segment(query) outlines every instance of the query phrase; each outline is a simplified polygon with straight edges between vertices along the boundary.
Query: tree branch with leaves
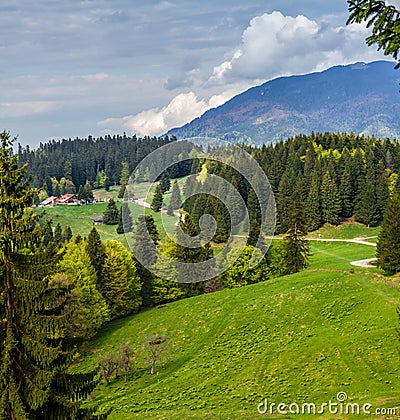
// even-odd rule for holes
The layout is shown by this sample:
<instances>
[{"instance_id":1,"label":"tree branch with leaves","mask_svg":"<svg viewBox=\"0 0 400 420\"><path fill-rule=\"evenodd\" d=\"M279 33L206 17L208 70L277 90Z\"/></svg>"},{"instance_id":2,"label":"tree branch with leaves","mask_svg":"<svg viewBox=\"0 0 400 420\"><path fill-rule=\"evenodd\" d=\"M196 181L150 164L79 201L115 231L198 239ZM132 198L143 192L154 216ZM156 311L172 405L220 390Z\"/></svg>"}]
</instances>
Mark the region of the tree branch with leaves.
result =
<instances>
[{"instance_id":1,"label":"tree branch with leaves","mask_svg":"<svg viewBox=\"0 0 400 420\"><path fill-rule=\"evenodd\" d=\"M372 28L372 34L366 38L367 46L378 45L378 50L383 50L385 55L391 55L397 62L396 69L400 68L399 54L400 48L400 11L395 6L386 4L385 1L377 0L348 0L348 9L350 14L346 24L359 23L366 22L368 28Z\"/></svg>"}]
</instances>

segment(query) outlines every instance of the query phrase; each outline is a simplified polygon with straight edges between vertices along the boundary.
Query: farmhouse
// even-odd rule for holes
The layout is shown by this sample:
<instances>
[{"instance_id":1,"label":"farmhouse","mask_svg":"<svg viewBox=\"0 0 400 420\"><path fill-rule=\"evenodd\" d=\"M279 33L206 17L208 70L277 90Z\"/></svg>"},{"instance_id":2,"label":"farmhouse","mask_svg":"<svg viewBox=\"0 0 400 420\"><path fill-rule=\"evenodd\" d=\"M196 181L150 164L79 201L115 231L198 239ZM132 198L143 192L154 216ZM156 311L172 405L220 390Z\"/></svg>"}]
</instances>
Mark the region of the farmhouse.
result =
<instances>
[{"instance_id":1,"label":"farmhouse","mask_svg":"<svg viewBox=\"0 0 400 420\"><path fill-rule=\"evenodd\" d=\"M78 204L78 200L77 199L76 194L65 194L59 197L54 200L55 204L60 205L65 205Z\"/></svg>"},{"instance_id":2,"label":"farmhouse","mask_svg":"<svg viewBox=\"0 0 400 420\"><path fill-rule=\"evenodd\" d=\"M39 205L41 207L49 206L53 206L55 201L57 197L53 196L51 196L41 202Z\"/></svg>"}]
</instances>

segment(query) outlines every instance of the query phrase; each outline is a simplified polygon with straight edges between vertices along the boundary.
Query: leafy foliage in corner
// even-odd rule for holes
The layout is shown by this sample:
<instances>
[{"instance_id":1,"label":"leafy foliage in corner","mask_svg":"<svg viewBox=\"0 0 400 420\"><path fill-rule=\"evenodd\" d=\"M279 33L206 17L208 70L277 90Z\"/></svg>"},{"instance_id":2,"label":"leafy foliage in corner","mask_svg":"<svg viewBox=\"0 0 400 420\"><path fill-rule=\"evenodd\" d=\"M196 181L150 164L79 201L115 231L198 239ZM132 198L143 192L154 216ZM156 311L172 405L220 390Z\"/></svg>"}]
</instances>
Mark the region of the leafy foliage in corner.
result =
<instances>
[{"instance_id":1,"label":"leafy foliage in corner","mask_svg":"<svg viewBox=\"0 0 400 420\"><path fill-rule=\"evenodd\" d=\"M348 7L350 14L346 24L367 22L367 27L372 27L372 35L366 38L366 42L370 46L374 44L378 44L378 50L383 50L385 55L392 55L398 61L396 68L400 68L400 62L398 58L400 47L400 11L395 6L386 4L385 1L377 0L348 0Z\"/></svg>"}]
</instances>

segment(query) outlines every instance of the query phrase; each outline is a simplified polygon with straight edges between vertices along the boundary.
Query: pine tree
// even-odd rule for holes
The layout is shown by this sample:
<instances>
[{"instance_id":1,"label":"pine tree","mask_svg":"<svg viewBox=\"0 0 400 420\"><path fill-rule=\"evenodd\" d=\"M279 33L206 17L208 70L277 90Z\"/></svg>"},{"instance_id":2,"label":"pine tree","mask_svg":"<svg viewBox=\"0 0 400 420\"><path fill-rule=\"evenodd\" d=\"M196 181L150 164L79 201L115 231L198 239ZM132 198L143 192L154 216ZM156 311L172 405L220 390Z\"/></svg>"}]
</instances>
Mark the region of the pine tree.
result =
<instances>
[{"instance_id":1,"label":"pine tree","mask_svg":"<svg viewBox=\"0 0 400 420\"><path fill-rule=\"evenodd\" d=\"M128 204L127 203L123 203L122 207L120 208L118 221L117 232L119 234L127 233L132 231L133 222L132 221L131 212Z\"/></svg>"},{"instance_id":2,"label":"pine tree","mask_svg":"<svg viewBox=\"0 0 400 420\"><path fill-rule=\"evenodd\" d=\"M172 190L171 196L170 205L173 210L176 210L180 208L182 204L181 199L182 201L179 185L177 181L175 181L173 185Z\"/></svg>"},{"instance_id":3,"label":"pine tree","mask_svg":"<svg viewBox=\"0 0 400 420\"><path fill-rule=\"evenodd\" d=\"M128 162L124 161L122 161L121 165L122 165L119 182L120 182L120 188L118 194L118 198L122 198L124 197L125 189L130 177L130 171Z\"/></svg>"},{"instance_id":4,"label":"pine tree","mask_svg":"<svg viewBox=\"0 0 400 420\"><path fill-rule=\"evenodd\" d=\"M113 199L110 199L106 209L103 216L103 223L107 225L116 225L118 224L119 212L115 202Z\"/></svg>"},{"instance_id":5,"label":"pine tree","mask_svg":"<svg viewBox=\"0 0 400 420\"><path fill-rule=\"evenodd\" d=\"M242 221L245 209L243 200L241 200L239 195L233 194L228 194L226 199L227 207L231 209L232 225L236 226ZM239 192L239 185L236 176L233 176L231 182L232 186L235 191Z\"/></svg>"},{"instance_id":6,"label":"pine tree","mask_svg":"<svg viewBox=\"0 0 400 420\"><path fill-rule=\"evenodd\" d=\"M157 245L160 240L160 239L157 227L154 220L153 216L149 214L150 215L145 215L145 221L147 230L154 244Z\"/></svg>"},{"instance_id":7,"label":"pine tree","mask_svg":"<svg viewBox=\"0 0 400 420\"><path fill-rule=\"evenodd\" d=\"M12 154L12 142L8 133L4 132L0 135L1 141L0 160L0 292L2 303L0 310L1 319L0 330L0 419L69 419L78 417L84 419L94 418L90 411L81 407L81 402L94 388L94 372L80 375L70 373L69 368L77 351L65 337L67 316L63 312L68 289L54 280L54 254L40 249L39 245L42 240L43 230L38 228L38 216L28 210L38 192L29 188L29 183L24 181L27 166L18 167L18 157Z\"/></svg>"},{"instance_id":8,"label":"pine tree","mask_svg":"<svg viewBox=\"0 0 400 420\"><path fill-rule=\"evenodd\" d=\"M348 218L352 216L353 209L352 192L351 177L349 172L345 169L342 175L340 184L339 188L339 192L341 201L341 214L344 218Z\"/></svg>"},{"instance_id":9,"label":"pine tree","mask_svg":"<svg viewBox=\"0 0 400 420\"><path fill-rule=\"evenodd\" d=\"M167 193L165 192L169 191L170 187L171 186L169 177L167 173L168 172L163 172L163 173L160 178L160 186L162 194Z\"/></svg>"},{"instance_id":10,"label":"pine tree","mask_svg":"<svg viewBox=\"0 0 400 420\"><path fill-rule=\"evenodd\" d=\"M308 258L310 254L309 247L309 243L305 237L307 233L306 219L304 202L301 198L301 185L298 183L294 192L292 202L288 210L288 218L289 228L282 242L282 267L281 274L285 275L298 272L307 267L308 263Z\"/></svg>"},{"instance_id":11,"label":"pine tree","mask_svg":"<svg viewBox=\"0 0 400 420\"><path fill-rule=\"evenodd\" d=\"M58 222L54 230L54 241L56 245L56 246L60 247L61 246L63 242L62 231L61 225Z\"/></svg>"},{"instance_id":12,"label":"pine tree","mask_svg":"<svg viewBox=\"0 0 400 420\"><path fill-rule=\"evenodd\" d=\"M179 225L180 229L177 229L177 240L168 251L168 256L177 261L190 264L181 267L178 276L179 281L186 284L182 286L185 288L185 295L190 296L201 293L203 289L203 282L193 283L194 281L198 281L204 279L208 276L207 268L201 267L197 267L192 263L196 263L209 260L213 255L212 251L209 244L201 245L198 237L199 231L189 215L185 215L184 219L180 220Z\"/></svg>"},{"instance_id":13,"label":"pine tree","mask_svg":"<svg viewBox=\"0 0 400 420\"><path fill-rule=\"evenodd\" d=\"M356 220L370 227L370 225L376 223L378 216L375 182L375 172L372 167L369 167L365 179L360 179L359 189L356 198L356 202L354 210L354 215Z\"/></svg>"},{"instance_id":14,"label":"pine tree","mask_svg":"<svg viewBox=\"0 0 400 420\"><path fill-rule=\"evenodd\" d=\"M92 202L94 199L92 188L92 187L89 181L87 179L85 183L86 184L80 186L79 189L77 196L78 199L83 201L86 202Z\"/></svg>"},{"instance_id":15,"label":"pine tree","mask_svg":"<svg viewBox=\"0 0 400 420\"><path fill-rule=\"evenodd\" d=\"M279 183L278 192L276 196L277 216L277 224L276 229L278 233L286 233L289 227L287 210L292 200L293 189L296 181L294 175L292 171L286 171L283 175Z\"/></svg>"},{"instance_id":16,"label":"pine tree","mask_svg":"<svg viewBox=\"0 0 400 420\"><path fill-rule=\"evenodd\" d=\"M322 216L323 222L329 223L337 226L340 222L340 217L341 205L339 192L336 183L332 179L328 171L327 170L322 180L321 191L321 198Z\"/></svg>"},{"instance_id":17,"label":"pine tree","mask_svg":"<svg viewBox=\"0 0 400 420\"><path fill-rule=\"evenodd\" d=\"M154 303L152 298L153 294L153 281L154 277L152 273L146 268L156 263L157 257L155 245L159 239L152 237L152 233L148 230L147 223L152 224L152 222L148 221L147 217L151 218L154 224L153 216L146 216L140 215L135 224L133 231L133 245L135 257L135 263L137 271L142 283L141 294L142 302L144 307L151 307Z\"/></svg>"},{"instance_id":18,"label":"pine tree","mask_svg":"<svg viewBox=\"0 0 400 420\"><path fill-rule=\"evenodd\" d=\"M151 209L152 207L153 211L158 212L161 210L163 202L163 196L160 184L157 184L154 195L153 200L151 204Z\"/></svg>"},{"instance_id":19,"label":"pine tree","mask_svg":"<svg viewBox=\"0 0 400 420\"><path fill-rule=\"evenodd\" d=\"M307 222L307 229L310 231L314 231L318 229L321 225L321 213L320 196L319 189L317 173L312 176L309 192L307 198L306 204Z\"/></svg>"},{"instance_id":20,"label":"pine tree","mask_svg":"<svg viewBox=\"0 0 400 420\"><path fill-rule=\"evenodd\" d=\"M71 240L73 236L72 232L71 227L67 225L68 226L65 226L62 232L62 241L63 243L67 243Z\"/></svg>"},{"instance_id":21,"label":"pine tree","mask_svg":"<svg viewBox=\"0 0 400 420\"><path fill-rule=\"evenodd\" d=\"M389 198L389 188L390 170L386 168L382 161L380 161L378 166L378 170L376 184L376 190L377 208L379 221L382 221L385 211Z\"/></svg>"},{"instance_id":22,"label":"pine tree","mask_svg":"<svg viewBox=\"0 0 400 420\"><path fill-rule=\"evenodd\" d=\"M396 192L389 201L387 205L377 245L377 252L378 266L390 274L396 273L400 271L400 197Z\"/></svg>"},{"instance_id":23,"label":"pine tree","mask_svg":"<svg viewBox=\"0 0 400 420\"><path fill-rule=\"evenodd\" d=\"M97 278L97 283L100 293L102 289L102 271L104 263L105 257L105 251L100 236L97 231L95 227L93 227L88 236L86 248L90 259L91 263L95 270Z\"/></svg>"},{"instance_id":24,"label":"pine tree","mask_svg":"<svg viewBox=\"0 0 400 420\"><path fill-rule=\"evenodd\" d=\"M45 247L46 247L50 244L54 244L54 240L53 231L51 224L51 222L47 222L43 230L44 232L42 242Z\"/></svg>"}]
</instances>

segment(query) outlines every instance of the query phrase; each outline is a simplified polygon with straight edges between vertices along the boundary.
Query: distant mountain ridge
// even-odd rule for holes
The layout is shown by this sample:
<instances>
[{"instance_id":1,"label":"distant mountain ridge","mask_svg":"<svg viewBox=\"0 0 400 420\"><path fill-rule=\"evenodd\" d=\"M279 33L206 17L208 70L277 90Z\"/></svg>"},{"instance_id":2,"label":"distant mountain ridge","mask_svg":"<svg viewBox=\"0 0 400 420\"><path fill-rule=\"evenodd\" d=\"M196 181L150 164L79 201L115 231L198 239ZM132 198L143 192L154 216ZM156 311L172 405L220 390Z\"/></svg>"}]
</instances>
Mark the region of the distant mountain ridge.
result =
<instances>
[{"instance_id":1,"label":"distant mountain ridge","mask_svg":"<svg viewBox=\"0 0 400 420\"><path fill-rule=\"evenodd\" d=\"M258 144L273 142L299 134L309 134L313 132L352 132L400 139L400 95L399 91L400 71L394 69L394 62L377 61L370 63L359 63L343 66L336 66L321 72L297 76L280 77L248 90L236 96L221 106L207 111L202 116L183 126L169 131L167 135L174 135L179 139L200 136L215 137Z\"/></svg>"}]
</instances>

